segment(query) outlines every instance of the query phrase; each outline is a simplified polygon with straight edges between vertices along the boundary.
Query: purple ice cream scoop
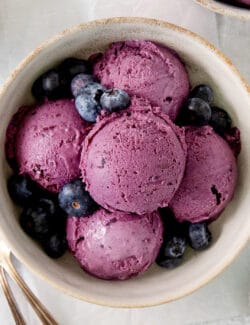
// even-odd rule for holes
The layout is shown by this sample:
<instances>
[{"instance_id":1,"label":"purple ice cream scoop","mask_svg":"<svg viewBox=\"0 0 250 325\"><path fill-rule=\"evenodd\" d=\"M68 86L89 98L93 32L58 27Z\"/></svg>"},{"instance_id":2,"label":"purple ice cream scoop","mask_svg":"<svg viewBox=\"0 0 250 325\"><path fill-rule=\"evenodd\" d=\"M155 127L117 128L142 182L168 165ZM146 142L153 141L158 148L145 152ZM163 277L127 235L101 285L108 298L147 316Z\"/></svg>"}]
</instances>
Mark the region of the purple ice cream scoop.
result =
<instances>
[{"instance_id":1,"label":"purple ice cream scoop","mask_svg":"<svg viewBox=\"0 0 250 325\"><path fill-rule=\"evenodd\" d=\"M100 80L103 85L113 88L114 87L124 89L131 95L135 95L146 98L154 105L161 107L164 112L168 114L171 120L175 120L181 107L189 92L189 82L187 73L184 66L175 52L161 45L148 41L126 41L113 43L110 47L98 61L94 66L94 74Z\"/></svg>"},{"instance_id":2,"label":"purple ice cream scoop","mask_svg":"<svg viewBox=\"0 0 250 325\"><path fill-rule=\"evenodd\" d=\"M205 126L200 128L190 127L186 128L186 140L188 148L187 160L185 173L181 184L169 205L172 209L179 222L183 221L198 222L206 220L212 221L217 218L232 198L235 189L237 178L237 170L236 159L231 149L226 141L222 137L215 133L213 129L209 126Z\"/></svg>"},{"instance_id":3,"label":"purple ice cream scoop","mask_svg":"<svg viewBox=\"0 0 250 325\"><path fill-rule=\"evenodd\" d=\"M99 205L111 211L117 210L139 214L150 213L161 207L167 206L178 188L184 173L186 158L186 146L184 134L184 130L174 125L167 115L144 99L133 96L129 110L107 116L97 122L86 138L82 153L80 166L83 179L90 194Z\"/></svg>"},{"instance_id":4,"label":"purple ice cream scoop","mask_svg":"<svg viewBox=\"0 0 250 325\"><path fill-rule=\"evenodd\" d=\"M67 221L67 238L69 247L72 252L84 270L93 275L100 278L109 280L113 279L124 280L143 272L154 262L158 254L163 238L163 225L158 212L155 212L141 216L116 211L111 213L103 209L100 209L92 215L88 217L69 217Z\"/></svg>"},{"instance_id":5,"label":"purple ice cream scoop","mask_svg":"<svg viewBox=\"0 0 250 325\"><path fill-rule=\"evenodd\" d=\"M62 185L80 176L79 166L82 143L89 129L89 124L82 120L75 108L73 100L59 100L57 101L47 101L42 104L27 108L22 108L13 118L7 130L6 143L6 153L9 161L16 160L20 174L26 173L43 187L52 192L58 192Z\"/></svg>"}]
</instances>

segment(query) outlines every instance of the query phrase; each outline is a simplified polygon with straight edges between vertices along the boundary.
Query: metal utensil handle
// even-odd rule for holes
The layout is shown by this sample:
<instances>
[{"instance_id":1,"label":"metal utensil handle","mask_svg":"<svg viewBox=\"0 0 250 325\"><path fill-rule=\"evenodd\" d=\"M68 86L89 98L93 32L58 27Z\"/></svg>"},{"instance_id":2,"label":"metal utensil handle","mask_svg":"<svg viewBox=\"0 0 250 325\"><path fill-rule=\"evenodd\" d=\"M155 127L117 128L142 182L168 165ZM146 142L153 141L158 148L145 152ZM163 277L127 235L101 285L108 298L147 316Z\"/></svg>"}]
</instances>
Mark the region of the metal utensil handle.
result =
<instances>
[{"instance_id":1,"label":"metal utensil handle","mask_svg":"<svg viewBox=\"0 0 250 325\"><path fill-rule=\"evenodd\" d=\"M43 325L59 325L56 321L50 314L47 310L43 305L36 297L28 287L24 281L18 273L12 263L10 255L5 255L4 258L4 262L3 266L7 272L20 288L32 307L39 318L42 322Z\"/></svg>"},{"instance_id":2,"label":"metal utensil handle","mask_svg":"<svg viewBox=\"0 0 250 325\"><path fill-rule=\"evenodd\" d=\"M9 286L5 273L3 267L0 266L0 283L1 285L6 298L11 311L16 324L17 325L26 325L26 323L19 310L18 310L16 302L14 297Z\"/></svg>"}]
</instances>

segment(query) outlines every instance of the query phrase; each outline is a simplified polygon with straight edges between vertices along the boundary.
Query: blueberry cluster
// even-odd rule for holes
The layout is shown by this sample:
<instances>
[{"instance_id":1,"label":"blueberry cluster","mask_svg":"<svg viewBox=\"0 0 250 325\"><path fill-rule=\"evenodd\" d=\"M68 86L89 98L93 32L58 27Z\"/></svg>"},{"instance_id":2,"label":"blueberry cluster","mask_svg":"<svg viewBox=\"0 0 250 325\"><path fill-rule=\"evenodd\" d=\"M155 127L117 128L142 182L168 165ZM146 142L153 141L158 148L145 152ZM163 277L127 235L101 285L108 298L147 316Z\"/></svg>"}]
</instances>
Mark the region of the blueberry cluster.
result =
<instances>
[{"instance_id":1,"label":"blueberry cluster","mask_svg":"<svg viewBox=\"0 0 250 325\"><path fill-rule=\"evenodd\" d=\"M49 256L53 258L59 258L64 254L67 248L66 233L66 215L62 209L59 206L57 202L57 198L50 193L41 188L26 175L17 175L13 174L8 181L8 188L9 194L13 201L22 207L23 209L20 216L19 222L24 231L30 236L38 241Z\"/></svg>"},{"instance_id":2,"label":"blueberry cluster","mask_svg":"<svg viewBox=\"0 0 250 325\"><path fill-rule=\"evenodd\" d=\"M124 90L115 88L113 89L108 89L102 85L96 82L93 76L84 74L79 74L72 80L71 85L71 89L72 93L75 97L75 105L77 110L81 117L87 121L91 122L95 122L97 117L103 109L111 113L117 111L127 108L130 104L130 97Z\"/></svg>"},{"instance_id":3,"label":"blueberry cluster","mask_svg":"<svg viewBox=\"0 0 250 325\"><path fill-rule=\"evenodd\" d=\"M214 99L213 90L209 86L205 85L197 85L191 92L189 98L185 103L176 122L180 125L194 125L196 126L211 125L217 133L223 136L226 132L230 130L232 125L232 121L228 113L224 110L212 104Z\"/></svg>"},{"instance_id":4,"label":"blueberry cluster","mask_svg":"<svg viewBox=\"0 0 250 325\"><path fill-rule=\"evenodd\" d=\"M74 58L68 58L56 67L47 71L37 78L33 84L31 90L34 97L39 101L40 101L46 98L52 100L75 97L75 105L78 112L82 118L89 122L95 122L97 117L103 109L111 113L112 112L127 108L130 104L130 97L124 90L115 88L116 89L108 89L99 83L97 79L91 74L92 70L90 62L86 60Z\"/></svg>"},{"instance_id":5,"label":"blueberry cluster","mask_svg":"<svg viewBox=\"0 0 250 325\"><path fill-rule=\"evenodd\" d=\"M174 268L178 266L182 263L184 254L186 250L188 243L195 251L200 251L208 248L212 240L212 235L208 228L207 223L203 222L197 223L190 223L188 222L178 223L172 211L168 208L164 208L159 210L164 224L164 240L157 258L156 262L159 266L164 267L169 269Z\"/></svg>"},{"instance_id":6,"label":"blueberry cluster","mask_svg":"<svg viewBox=\"0 0 250 325\"><path fill-rule=\"evenodd\" d=\"M77 75L82 73L86 74L90 74L92 69L88 61L82 59L72 58L67 58L60 64L56 67L47 71L37 78L33 84L31 91L36 100L40 101L46 98L53 100L64 98L72 98L71 89L71 82L73 78Z\"/></svg>"}]
</instances>

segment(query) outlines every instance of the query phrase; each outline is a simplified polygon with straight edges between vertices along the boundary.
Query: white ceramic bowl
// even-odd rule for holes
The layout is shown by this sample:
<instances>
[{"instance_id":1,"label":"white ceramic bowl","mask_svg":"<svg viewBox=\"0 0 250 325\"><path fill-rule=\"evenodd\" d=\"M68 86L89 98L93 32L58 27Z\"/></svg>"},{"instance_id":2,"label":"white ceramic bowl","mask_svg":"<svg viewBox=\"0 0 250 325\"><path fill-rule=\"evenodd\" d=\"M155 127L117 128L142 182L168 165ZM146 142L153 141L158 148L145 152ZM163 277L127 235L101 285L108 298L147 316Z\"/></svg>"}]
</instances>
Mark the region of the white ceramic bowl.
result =
<instances>
[{"instance_id":1,"label":"white ceramic bowl","mask_svg":"<svg viewBox=\"0 0 250 325\"><path fill-rule=\"evenodd\" d=\"M237 7L237 5L233 5L220 2L213 0L195 0L196 2L205 7L208 9L223 15L235 17L242 20L250 20L250 7L248 10L247 8Z\"/></svg>"},{"instance_id":2,"label":"white ceramic bowl","mask_svg":"<svg viewBox=\"0 0 250 325\"><path fill-rule=\"evenodd\" d=\"M0 219L0 235L6 242L17 257L35 273L56 287L73 296L93 303L119 307L144 307L168 302L188 294L202 286L219 274L224 268L230 264L247 242L250 236L250 218L248 217L250 197L249 185L250 181L250 147L249 143L250 135L250 100L248 87L234 67L227 58L210 44L198 36L186 30L166 22L140 18L115 18L90 22L65 31L34 50L17 68L11 75L5 84L0 95ZM6 128L12 115L20 105L31 102L30 89L32 83L39 74L56 64L66 57L74 55L85 57L93 53L104 50L110 42L128 39L144 39L157 41L176 50L186 65L192 84L207 83L211 85L215 91L216 103L227 110L242 133L242 151L239 158L239 168L240 172L238 186L233 200L219 220L213 223L211 228L214 236L214 242L209 250L195 254L189 251L184 263L175 270L169 271L154 265L143 275L127 281L106 281L97 279L88 275L82 271L72 256L68 253L59 260L53 260L46 256L36 243L23 232L18 223L18 210L13 204L8 195L6 187L6 180L10 172L4 156L4 145Z\"/></svg>"}]
</instances>

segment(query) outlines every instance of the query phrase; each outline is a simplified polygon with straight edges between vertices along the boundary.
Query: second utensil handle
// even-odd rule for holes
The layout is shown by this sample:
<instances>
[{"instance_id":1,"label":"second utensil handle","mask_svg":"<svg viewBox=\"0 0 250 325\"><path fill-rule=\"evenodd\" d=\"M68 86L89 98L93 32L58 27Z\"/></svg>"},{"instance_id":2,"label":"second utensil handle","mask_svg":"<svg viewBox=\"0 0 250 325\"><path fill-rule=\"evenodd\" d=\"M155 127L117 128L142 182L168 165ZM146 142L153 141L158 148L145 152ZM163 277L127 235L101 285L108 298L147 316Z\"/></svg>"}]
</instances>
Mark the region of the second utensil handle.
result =
<instances>
[{"instance_id":1,"label":"second utensil handle","mask_svg":"<svg viewBox=\"0 0 250 325\"><path fill-rule=\"evenodd\" d=\"M43 305L36 297L28 287L24 281L18 273L12 263L11 258L10 256L5 256L4 262L4 268L5 268L7 272L20 288L39 318L42 322L43 325L59 325L56 321L49 313L45 307Z\"/></svg>"}]
</instances>

